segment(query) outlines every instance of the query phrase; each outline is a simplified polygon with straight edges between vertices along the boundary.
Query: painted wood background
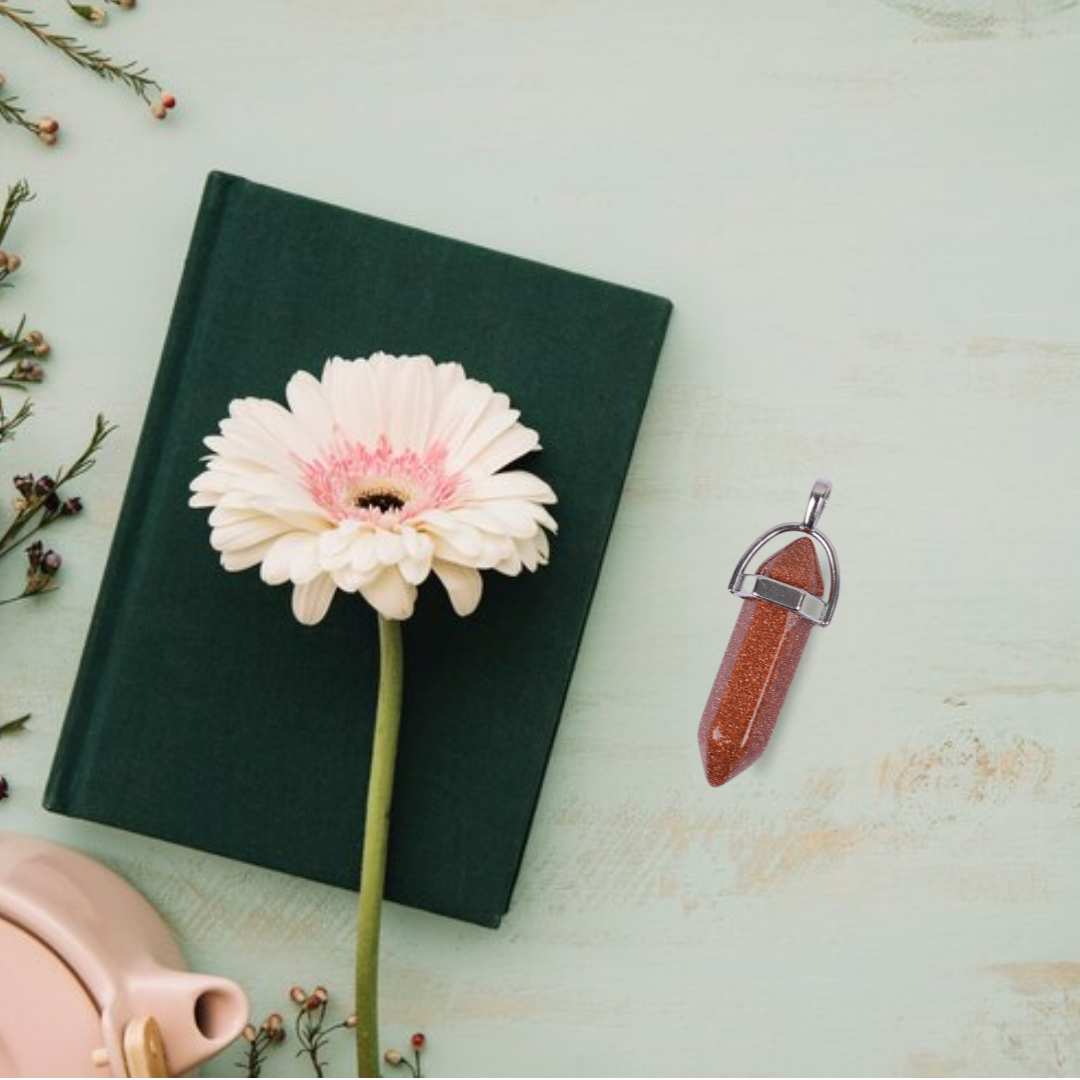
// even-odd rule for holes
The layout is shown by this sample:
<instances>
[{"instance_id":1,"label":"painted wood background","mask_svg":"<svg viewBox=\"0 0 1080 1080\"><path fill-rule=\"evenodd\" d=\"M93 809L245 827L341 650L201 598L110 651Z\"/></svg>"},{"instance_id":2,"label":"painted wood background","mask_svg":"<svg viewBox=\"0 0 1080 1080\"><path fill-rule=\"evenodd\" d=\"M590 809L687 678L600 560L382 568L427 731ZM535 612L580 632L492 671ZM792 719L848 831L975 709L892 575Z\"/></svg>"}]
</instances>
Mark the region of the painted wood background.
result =
<instances>
[{"instance_id":1,"label":"painted wood background","mask_svg":"<svg viewBox=\"0 0 1080 1080\"><path fill-rule=\"evenodd\" d=\"M353 900L345 893L44 813L38 805L145 408L204 174L214 167L671 296L677 307L510 917L497 933L390 906L386 914L385 1026L388 1043L427 1030L432 1075L1075 1075L1080 1069L1080 765L1078 568L1071 549L1080 523L1080 7L1075 0L371 0L145 3L94 42L150 63L182 100L162 130L125 99L0 25L0 66L28 104L63 120L63 145L50 152L11 130L0 131L0 181L26 175L40 193L10 239L27 260L4 311L27 310L56 343L35 420L4 454L4 475L71 460L100 408L122 426L82 488L89 512L52 536L66 557L62 591L44 603L3 607L3 711L32 710L32 728L0 746L13 797L0 807L0 825L70 842L114 866L159 904L196 966L239 979L259 1016L282 1006L288 984L321 981L343 999L349 983ZM815 632L767 758L727 788L708 789L699 769L695 726L739 605L724 589L734 560L759 531L800 514L816 476L837 485L822 526L839 548L845 588L834 627ZM209 1074L236 1075L228 1055ZM291 252L268 250L288 274ZM285 1052L271 1072L296 1068Z\"/></svg>"}]
</instances>

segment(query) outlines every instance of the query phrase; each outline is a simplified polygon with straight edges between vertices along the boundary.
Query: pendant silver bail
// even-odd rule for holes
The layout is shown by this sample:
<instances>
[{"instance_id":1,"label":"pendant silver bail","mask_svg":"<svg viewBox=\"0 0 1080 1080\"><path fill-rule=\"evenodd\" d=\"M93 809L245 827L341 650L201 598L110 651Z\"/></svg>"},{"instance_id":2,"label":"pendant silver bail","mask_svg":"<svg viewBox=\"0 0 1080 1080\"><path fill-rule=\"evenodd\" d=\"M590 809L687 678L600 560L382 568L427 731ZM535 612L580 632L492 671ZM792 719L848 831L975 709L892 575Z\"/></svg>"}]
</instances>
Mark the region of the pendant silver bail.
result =
<instances>
[{"instance_id":1,"label":"pendant silver bail","mask_svg":"<svg viewBox=\"0 0 1080 1080\"><path fill-rule=\"evenodd\" d=\"M839 599L840 579L837 556L832 544L816 527L833 487L830 481L819 479L814 483L803 520L784 523L770 530L758 538L744 554L734 570L728 587L730 592L745 599L765 599L779 606L795 612L817 625L828 626L832 619ZM747 573L748 566L756 554L768 543L784 533L802 532L820 543L825 552L830 572L829 596L827 601L806 591L770 579Z\"/></svg>"},{"instance_id":2,"label":"pendant silver bail","mask_svg":"<svg viewBox=\"0 0 1080 1080\"><path fill-rule=\"evenodd\" d=\"M832 482L819 478L813 485L803 520L803 528L808 531L813 531L816 527L819 519L825 508L828 499L832 491Z\"/></svg>"}]
</instances>

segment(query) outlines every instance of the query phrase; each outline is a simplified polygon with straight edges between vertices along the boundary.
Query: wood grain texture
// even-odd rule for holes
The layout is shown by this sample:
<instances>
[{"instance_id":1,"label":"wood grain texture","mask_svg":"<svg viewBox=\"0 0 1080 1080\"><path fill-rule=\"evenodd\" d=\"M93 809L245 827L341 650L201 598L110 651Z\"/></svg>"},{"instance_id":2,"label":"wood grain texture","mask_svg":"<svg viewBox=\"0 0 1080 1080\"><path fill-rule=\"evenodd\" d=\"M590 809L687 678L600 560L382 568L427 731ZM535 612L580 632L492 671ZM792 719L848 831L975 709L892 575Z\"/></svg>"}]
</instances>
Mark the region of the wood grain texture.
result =
<instances>
[{"instance_id":1,"label":"wood grain texture","mask_svg":"<svg viewBox=\"0 0 1080 1080\"><path fill-rule=\"evenodd\" d=\"M288 984L321 981L342 996L349 982L354 900L345 893L43 813L38 805L160 349L202 179L214 167L672 296L676 310L511 914L496 934L390 906L385 925L385 1030L390 1043L427 1030L432 1075L1073 1075L1080 1069L1078 900L1080 573L1068 545L1079 524L1080 311L1075 302L1080 223L1080 5L1064 0L677 0L664 6L637 0L328 0L315 4L188 1L113 18L109 49L150 61L182 98L162 131L122 99L7 33L3 64L23 99L65 122L62 152L1 132L4 177L27 175L40 194L11 239L28 261L3 309L26 308L57 345L35 421L5 453L5 475L74 456L98 406L123 426L82 489L90 510L54 538L67 557L63 591L40 605L3 608L5 707L33 709L33 727L0 747L13 792L0 824L71 842L119 869L163 909L196 966L239 979L260 1015L283 1006ZM745 777L713 791L700 774L695 727L739 605L724 589L733 563L754 535L798 514L817 475L837 485L823 527L838 546L846 585L834 626L812 637L768 753ZM236 1075L227 1055L208 1074Z\"/></svg>"}]
</instances>

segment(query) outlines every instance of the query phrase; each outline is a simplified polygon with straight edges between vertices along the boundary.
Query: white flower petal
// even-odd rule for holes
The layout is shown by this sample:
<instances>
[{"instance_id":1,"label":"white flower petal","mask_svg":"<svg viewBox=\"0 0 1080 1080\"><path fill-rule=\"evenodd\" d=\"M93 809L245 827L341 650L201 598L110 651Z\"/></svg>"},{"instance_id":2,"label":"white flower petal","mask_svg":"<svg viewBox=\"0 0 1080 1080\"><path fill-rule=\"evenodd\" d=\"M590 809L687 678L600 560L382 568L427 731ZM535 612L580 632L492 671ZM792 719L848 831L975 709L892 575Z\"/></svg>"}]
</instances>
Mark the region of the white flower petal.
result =
<instances>
[{"instance_id":1,"label":"white flower petal","mask_svg":"<svg viewBox=\"0 0 1080 1080\"><path fill-rule=\"evenodd\" d=\"M211 534L211 545L218 551L236 551L274 538L289 530L281 521L261 515L249 516L226 525L213 528Z\"/></svg>"},{"instance_id":2,"label":"white flower petal","mask_svg":"<svg viewBox=\"0 0 1080 1080\"><path fill-rule=\"evenodd\" d=\"M243 571L259 564L272 546L273 541L267 541L246 548L222 552L220 559L222 567L231 572Z\"/></svg>"},{"instance_id":3,"label":"white flower petal","mask_svg":"<svg viewBox=\"0 0 1080 1080\"><path fill-rule=\"evenodd\" d=\"M384 414L380 384L370 363L361 363L335 358L329 361L324 371L324 382L336 425L350 437L373 447L384 433L382 421Z\"/></svg>"},{"instance_id":4,"label":"white flower petal","mask_svg":"<svg viewBox=\"0 0 1080 1080\"><path fill-rule=\"evenodd\" d=\"M436 559L432 568L446 589L455 612L460 616L467 616L475 611L481 598L483 584L481 575L476 569Z\"/></svg>"},{"instance_id":5,"label":"white flower petal","mask_svg":"<svg viewBox=\"0 0 1080 1080\"><path fill-rule=\"evenodd\" d=\"M485 473L494 473L525 455L540 449L539 437L536 432L518 423L492 440L464 466L470 474Z\"/></svg>"},{"instance_id":6,"label":"white flower petal","mask_svg":"<svg viewBox=\"0 0 1080 1080\"><path fill-rule=\"evenodd\" d=\"M267 551L261 570L262 579L269 584L279 584L290 581L298 585L308 584L321 574L324 568L319 557L318 535L294 531L279 538Z\"/></svg>"},{"instance_id":7,"label":"white flower petal","mask_svg":"<svg viewBox=\"0 0 1080 1080\"><path fill-rule=\"evenodd\" d=\"M401 535L386 529L380 529L375 532L375 550L378 561L386 566L394 565L405 555Z\"/></svg>"},{"instance_id":8,"label":"white flower petal","mask_svg":"<svg viewBox=\"0 0 1080 1080\"><path fill-rule=\"evenodd\" d=\"M396 567L387 567L369 582L360 586L360 591L366 601L374 607L384 618L400 621L407 619L412 615L416 597L416 588L404 580Z\"/></svg>"},{"instance_id":9,"label":"white flower petal","mask_svg":"<svg viewBox=\"0 0 1080 1080\"><path fill-rule=\"evenodd\" d=\"M523 566L531 572L548 563L549 551L548 534L542 530L538 530L533 537L514 541L516 549Z\"/></svg>"},{"instance_id":10,"label":"white flower petal","mask_svg":"<svg viewBox=\"0 0 1080 1080\"><path fill-rule=\"evenodd\" d=\"M262 580L269 585L279 585L291 580L294 556L299 549L306 544L307 539L303 534L289 533L279 538L269 546L263 558L260 573Z\"/></svg>"},{"instance_id":11,"label":"white flower petal","mask_svg":"<svg viewBox=\"0 0 1080 1080\"><path fill-rule=\"evenodd\" d=\"M520 574L523 567L523 563L516 546L492 567L496 571L508 576L516 576Z\"/></svg>"},{"instance_id":12,"label":"white flower petal","mask_svg":"<svg viewBox=\"0 0 1080 1080\"><path fill-rule=\"evenodd\" d=\"M432 432L433 440L448 448L459 447L474 429L494 396L494 391L489 385L465 378L463 370L457 365L440 365L440 368L455 368L447 380L447 392L438 409Z\"/></svg>"},{"instance_id":13,"label":"white flower petal","mask_svg":"<svg viewBox=\"0 0 1080 1080\"><path fill-rule=\"evenodd\" d=\"M450 545L462 554L466 559L478 555L482 549L482 541L476 529L461 519L458 512L451 513L443 511L429 511L422 517L427 532L435 539L436 545Z\"/></svg>"},{"instance_id":14,"label":"white flower petal","mask_svg":"<svg viewBox=\"0 0 1080 1080\"><path fill-rule=\"evenodd\" d=\"M405 557L398 564L401 574L406 581L413 585L420 585L425 581L431 572L432 562L431 558L417 558Z\"/></svg>"},{"instance_id":15,"label":"white flower petal","mask_svg":"<svg viewBox=\"0 0 1080 1080\"><path fill-rule=\"evenodd\" d=\"M322 447L333 433L333 415L324 393L321 381L309 372L301 371L293 375L286 387L286 397L295 420L316 445Z\"/></svg>"},{"instance_id":16,"label":"white flower petal","mask_svg":"<svg viewBox=\"0 0 1080 1080\"><path fill-rule=\"evenodd\" d=\"M413 448L422 449L427 447L430 437L434 412L433 385L432 373L435 365L429 356L416 357L401 357L394 363L389 386L390 391L386 418L387 434L395 449Z\"/></svg>"},{"instance_id":17,"label":"white flower petal","mask_svg":"<svg viewBox=\"0 0 1080 1080\"><path fill-rule=\"evenodd\" d=\"M372 531L366 531L356 537L350 546L350 563L353 569L362 574L369 574L375 571L379 566L376 542L376 533Z\"/></svg>"},{"instance_id":18,"label":"white flower petal","mask_svg":"<svg viewBox=\"0 0 1080 1080\"><path fill-rule=\"evenodd\" d=\"M292 610L298 621L306 625L315 625L321 621L327 612L336 590L333 580L328 574L321 574L305 584L299 584L294 587L292 597Z\"/></svg>"},{"instance_id":19,"label":"white flower petal","mask_svg":"<svg viewBox=\"0 0 1080 1080\"><path fill-rule=\"evenodd\" d=\"M260 399L249 398L244 400L246 407L245 415L251 424L261 429L273 443L280 447L286 458L298 457L304 460L318 451L319 447L306 433L303 427L290 411L276 402Z\"/></svg>"},{"instance_id":20,"label":"white flower petal","mask_svg":"<svg viewBox=\"0 0 1080 1080\"><path fill-rule=\"evenodd\" d=\"M468 486L468 502L510 499L519 499L548 504L557 503L557 497L549 485L534 474L520 470L515 470L482 477L470 482Z\"/></svg>"},{"instance_id":21,"label":"white flower petal","mask_svg":"<svg viewBox=\"0 0 1080 1080\"><path fill-rule=\"evenodd\" d=\"M332 569L345 565L350 559L353 546L358 537L359 525L354 521L346 521L324 531L319 535L319 557L322 565L328 569Z\"/></svg>"},{"instance_id":22,"label":"white flower petal","mask_svg":"<svg viewBox=\"0 0 1080 1080\"><path fill-rule=\"evenodd\" d=\"M503 394L492 394L473 427L449 444L450 452L447 465L451 470L475 472L490 471L476 468L474 464L476 458L484 453L494 442L518 426L518 412L509 407L509 401Z\"/></svg>"}]
</instances>

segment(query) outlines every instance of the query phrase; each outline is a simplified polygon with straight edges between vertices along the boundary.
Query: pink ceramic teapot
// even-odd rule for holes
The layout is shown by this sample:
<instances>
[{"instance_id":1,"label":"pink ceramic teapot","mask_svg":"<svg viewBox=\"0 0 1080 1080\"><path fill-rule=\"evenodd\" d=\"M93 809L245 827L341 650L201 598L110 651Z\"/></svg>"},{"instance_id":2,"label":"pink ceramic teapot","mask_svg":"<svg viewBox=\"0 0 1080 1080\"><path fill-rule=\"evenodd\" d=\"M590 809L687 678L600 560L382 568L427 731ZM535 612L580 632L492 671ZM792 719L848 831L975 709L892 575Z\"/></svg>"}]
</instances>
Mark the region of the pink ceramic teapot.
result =
<instances>
[{"instance_id":1,"label":"pink ceramic teapot","mask_svg":"<svg viewBox=\"0 0 1080 1080\"><path fill-rule=\"evenodd\" d=\"M76 851L29 836L0 833L0 1076L176 1076L186 1073L233 1042L248 1020L248 1006L242 990L226 979L189 973L174 939L153 906L116 874Z\"/></svg>"}]
</instances>

